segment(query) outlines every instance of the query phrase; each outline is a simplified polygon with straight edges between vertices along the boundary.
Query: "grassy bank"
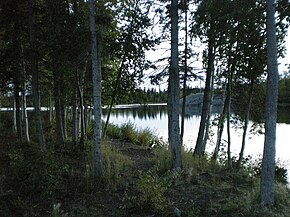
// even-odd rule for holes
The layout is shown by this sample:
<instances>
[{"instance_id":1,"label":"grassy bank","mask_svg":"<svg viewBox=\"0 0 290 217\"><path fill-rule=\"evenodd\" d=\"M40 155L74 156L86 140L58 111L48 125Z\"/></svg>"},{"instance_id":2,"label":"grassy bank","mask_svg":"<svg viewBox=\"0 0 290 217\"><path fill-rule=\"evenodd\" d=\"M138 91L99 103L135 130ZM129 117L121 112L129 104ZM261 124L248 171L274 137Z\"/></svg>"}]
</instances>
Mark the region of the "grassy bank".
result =
<instances>
[{"instance_id":1,"label":"grassy bank","mask_svg":"<svg viewBox=\"0 0 290 217\"><path fill-rule=\"evenodd\" d=\"M272 212L262 211L259 206L259 164L246 166L238 172L227 168L226 163L213 161L208 158L197 159L192 157L192 153L183 151L183 168L179 171L170 171L170 154L165 144L159 140L149 129L143 130L136 129L134 125L129 123L121 126L109 125L107 136L102 145L103 166L102 177L96 179L93 174L92 163L92 145L90 141L86 141L84 152L72 143L68 143L63 147L51 149L44 153L40 152L37 144L19 144L14 134L7 134L0 147L0 161L1 165L0 176L0 216L51 216L56 217L75 216L174 216L181 213L181 216L201 217L214 216L228 216L279 217L290 216L290 193L285 184L277 181L275 188L275 206Z\"/></svg>"}]
</instances>

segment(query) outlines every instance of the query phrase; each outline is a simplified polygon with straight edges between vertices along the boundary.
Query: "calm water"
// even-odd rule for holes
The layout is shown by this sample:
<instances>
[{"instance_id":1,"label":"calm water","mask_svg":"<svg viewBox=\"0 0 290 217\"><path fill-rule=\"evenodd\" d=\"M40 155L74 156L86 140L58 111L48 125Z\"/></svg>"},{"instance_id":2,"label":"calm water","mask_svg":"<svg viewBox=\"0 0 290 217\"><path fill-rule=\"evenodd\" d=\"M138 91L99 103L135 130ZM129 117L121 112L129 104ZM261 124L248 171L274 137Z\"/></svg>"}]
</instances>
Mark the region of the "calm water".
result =
<instances>
[{"instance_id":1,"label":"calm water","mask_svg":"<svg viewBox=\"0 0 290 217\"><path fill-rule=\"evenodd\" d=\"M116 124L120 125L124 123L131 122L135 124L137 128L142 129L149 128L157 135L167 141L167 127L168 125L166 105L136 106L124 105L122 106L117 106L112 112L110 122ZM276 154L277 160L281 161L283 164L287 164L288 171L290 171L290 148L289 144L290 138L290 112L284 109L279 111L278 118L277 129ZM189 108L187 114L185 121L185 125L184 144L187 149L194 148L198 133L200 118L200 112L198 108ZM264 136L263 134L252 134L249 129L247 140L246 142L245 155L251 155L256 158L261 156L263 150ZM231 130L232 142L232 154L238 156L242 140L242 130L232 126ZM211 138L207 147L207 150L210 154L213 150L216 139L216 127L212 127L211 130L212 133ZM226 147L227 134L226 127L224 130L223 142ZM106 114L104 110L104 119ZM250 126L254 123L250 122Z\"/></svg>"}]
</instances>

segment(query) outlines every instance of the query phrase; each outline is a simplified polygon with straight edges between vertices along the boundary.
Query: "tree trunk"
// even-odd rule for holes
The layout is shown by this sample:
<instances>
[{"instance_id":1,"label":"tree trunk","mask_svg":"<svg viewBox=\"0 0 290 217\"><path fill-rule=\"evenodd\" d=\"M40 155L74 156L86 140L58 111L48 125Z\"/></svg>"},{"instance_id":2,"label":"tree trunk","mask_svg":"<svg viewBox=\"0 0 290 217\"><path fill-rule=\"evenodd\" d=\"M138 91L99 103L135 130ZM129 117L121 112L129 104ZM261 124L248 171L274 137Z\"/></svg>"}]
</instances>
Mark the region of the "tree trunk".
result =
<instances>
[{"instance_id":1,"label":"tree trunk","mask_svg":"<svg viewBox=\"0 0 290 217\"><path fill-rule=\"evenodd\" d=\"M21 101L22 107L21 105L22 111L22 126L24 138L27 143L30 143L29 130L28 119L27 106L26 91L25 84L23 84L21 95Z\"/></svg>"},{"instance_id":2,"label":"tree trunk","mask_svg":"<svg viewBox=\"0 0 290 217\"><path fill-rule=\"evenodd\" d=\"M270 207L274 205L274 185L275 165L276 143L276 131L277 111L278 89L278 84L279 76L278 72L277 55L277 42L276 38L275 17L275 0L267 0L266 8L267 14L266 30L267 40L267 71L268 75L267 80L266 110L265 119L265 136L263 156L262 164L261 181L260 187L261 199L261 205L265 207Z\"/></svg>"},{"instance_id":3,"label":"tree trunk","mask_svg":"<svg viewBox=\"0 0 290 217\"><path fill-rule=\"evenodd\" d=\"M54 109L52 97L52 94L49 90L49 124L52 125L53 115Z\"/></svg>"},{"instance_id":4,"label":"tree trunk","mask_svg":"<svg viewBox=\"0 0 290 217\"><path fill-rule=\"evenodd\" d=\"M94 152L94 168L95 174L97 177L101 175L101 154L100 150L101 140L101 74L100 45L100 41L97 45L96 29L95 24L95 11L94 2L93 0L89 0L90 18L91 43L92 47L91 55L92 59L93 88L94 120L94 138L93 142Z\"/></svg>"},{"instance_id":5,"label":"tree trunk","mask_svg":"<svg viewBox=\"0 0 290 217\"><path fill-rule=\"evenodd\" d=\"M227 107L229 98L228 97L226 93L226 97L224 101L223 110L221 114L220 115L218 123L217 137L216 146L214 151L213 158L214 159L216 160L218 156L218 153L220 148L222 136L224 128L225 117L227 112ZM227 88L228 88L228 83L227 86L226 84Z\"/></svg>"},{"instance_id":6,"label":"tree trunk","mask_svg":"<svg viewBox=\"0 0 290 217\"><path fill-rule=\"evenodd\" d=\"M207 144L207 142L209 138L210 123L210 119L212 110L213 99L214 95L213 93L214 77L214 73L213 73L211 81L210 96L210 101L208 106L209 106L207 119L206 121L205 136L204 134L203 144L204 142L203 147L205 148Z\"/></svg>"},{"instance_id":7,"label":"tree trunk","mask_svg":"<svg viewBox=\"0 0 290 217\"><path fill-rule=\"evenodd\" d=\"M211 83L212 75L213 77L214 68L214 64L215 54L214 50L215 42L214 36L209 36L208 47L208 61L206 77L205 90L204 89L203 101L201 118L200 123L198 135L194 152L194 155L200 156L204 155L205 149L204 142L206 124L209 111Z\"/></svg>"},{"instance_id":8,"label":"tree trunk","mask_svg":"<svg viewBox=\"0 0 290 217\"><path fill-rule=\"evenodd\" d=\"M60 80L59 73L57 67L55 68L54 77L54 91L55 105L56 123L56 130L57 144L59 145L63 145L64 143L64 135L63 128L62 113L62 109L60 95L61 95L60 86Z\"/></svg>"},{"instance_id":9,"label":"tree trunk","mask_svg":"<svg viewBox=\"0 0 290 217\"><path fill-rule=\"evenodd\" d=\"M232 85L232 76L234 71L235 65L233 64L229 70L228 75L228 84L227 95L228 99L227 104L227 111L226 115L227 117L227 140L228 146L227 146L228 166L231 170L232 169L232 165L231 148L231 132L230 127L231 109L231 103Z\"/></svg>"},{"instance_id":10,"label":"tree trunk","mask_svg":"<svg viewBox=\"0 0 290 217\"><path fill-rule=\"evenodd\" d=\"M178 0L171 0L170 17L171 15L171 58L169 74L168 95L168 134L169 146L171 151L172 157L172 167L178 169L176 168L181 168L182 164L181 157L181 150L179 122L179 81L178 58Z\"/></svg>"},{"instance_id":11,"label":"tree trunk","mask_svg":"<svg viewBox=\"0 0 290 217\"><path fill-rule=\"evenodd\" d=\"M67 113L66 108L65 98L63 92L64 94L64 75L63 73L59 73L59 79L60 77L59 84L59 91L60 107L62 126L62 130L64 142L67 140L67 130L66 117Z\"/></svg>"},{"instance_id":12,"label":"tree trunk","mask_svg":"<svg viewBox=\"0 0 290 217\"><path fill-rule=\"evenodd\" d=\"M19 83L18 78L15 78L14 81L14 89L15 105L16 122L16 127L18 138L21 142L23 142L23 138L21 120L20 99L19 93L20 93Z\"/></svg>"},{"instance_id":13,"label":"tree trunk","mask_svg":"<svg viewBox=\"0 0 290 217\"><path fill-rule=\"evenodd\" d=\"M79 108L80 106L80 147L82 151L84 150L85 134L85 120L84 105L83 88L81 87L80 80L79 76L77 76L77 87L78 95L80 104Z\"/></svg>"},{"instance_id":14,"label":"tree trunk","mask_svg":"<svg viewBox=\"0 0 290 217\"><path fill-rule=\"evenodd\" d=\"M29 130L28 118L27 109L27 105L26 90L26 86L25 81L26 71L23 58L23 50L22 45L20 46L21 50L21 55L20 59L21 63L20 65L21 69L21 99L22 117L22 126L24 138L27 143L30 143Z\"/></svg>"},{"instance_id":15,"label":"tree trunk","mask_svg":"<svg viewBox=\"0 0 290 217\"><path fill-rule=\"evenodd\" d=\"M246 113L244 119L244 124L243 131L242 144L240 152L238 161L236 166L238 170L239 168L240 170L242 159L243 159L245 146L247 133L248 126L250 113L252 104L253 93L254 87L254 81L255 80L251 79L250 88L249 96L248 97L247 108Z\"/></svg>"},{"instance_id":16,"label":"tree trunk","mask_svg":"<svg viewBox=\"0 0 290 217\"><path fill-rule=\"evenodd\" d=\"M78 96L77 79L77 75L78 73L76 68L76 75L72 87L73 85L74 92L72 96L72 117L73 125L72 136L72 140L74 145L77 145L78 137L78 113L77 109L78 103Z\"/></svg>"},{"instance_id":17,"label":"tree trunk","mask_svg":"<svg viewBox=\"0 0 290 217\"><path fill-rule=\"evenodd\" d=\"M17 120L16 115L17 117L16 112L16 98L14 95L13 100L13 122L14 132L17 133Z\"/></svg>"},{"instance_id":18,"label":"tree trunk","mask_svg":"<svg viewBox=\"0 0 290 217\"><path fill-rule=\"evenodd\" d=\"M181 122L181 126L180 135L181 145L183 144L184 128L185 113L186 103L186 89L187 85L188 69L187 59L188 51L188 29L187 24L188 26L187 9L187 1L184 1L185 12L185 36L184 59L184 68L183 87L183 94L182 107Z\"/></svg>"}]
</instances>

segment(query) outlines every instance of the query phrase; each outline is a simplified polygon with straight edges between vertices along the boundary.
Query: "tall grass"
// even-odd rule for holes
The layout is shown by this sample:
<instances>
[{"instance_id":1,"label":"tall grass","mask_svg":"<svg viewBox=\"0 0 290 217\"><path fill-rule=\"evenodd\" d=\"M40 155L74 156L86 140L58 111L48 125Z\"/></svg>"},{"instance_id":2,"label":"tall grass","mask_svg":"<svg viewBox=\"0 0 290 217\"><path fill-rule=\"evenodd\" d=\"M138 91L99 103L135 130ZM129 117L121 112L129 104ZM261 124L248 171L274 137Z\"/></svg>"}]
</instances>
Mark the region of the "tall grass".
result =
<instances>
[{"instance_id":1,"label":"tall grass","mask_svg":"<svg viewBox=\"0 0 290 217\"><path fill-rule=\"evenodd\" d=\"M152 131L152 130L148 128L142 129L137 129L135 125L133 123L129 122L125 123L120 126L112 124L109 124L107 130L107 136L114 139L119 139L130 142L136 145L139 145L144 147L148 147L155 141L156 137Z\"/></svg>"}]
</instances>

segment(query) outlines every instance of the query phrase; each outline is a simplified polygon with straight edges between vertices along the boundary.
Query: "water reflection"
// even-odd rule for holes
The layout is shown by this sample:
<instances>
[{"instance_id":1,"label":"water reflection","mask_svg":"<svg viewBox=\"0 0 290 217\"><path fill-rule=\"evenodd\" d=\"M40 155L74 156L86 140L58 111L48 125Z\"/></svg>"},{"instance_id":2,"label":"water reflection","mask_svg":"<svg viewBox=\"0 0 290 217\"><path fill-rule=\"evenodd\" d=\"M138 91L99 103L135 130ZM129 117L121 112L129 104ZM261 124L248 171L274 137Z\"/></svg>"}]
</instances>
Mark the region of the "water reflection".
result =
<instances>
[{"instance_id":1,"label":"water reflection","mask_svg":"<svg viewBox=\"0 0 290 217\"><path fill-rule=\"evenodd\" d=\"M116 118L134 117L132 118L135 119L147 120L154 119L160 119L164 116L167 115L167 106L168 105L165 104L161 105L153 105L147 106L149 105L130 106L126 107L124 106L120 106L112 109L112 110L111 114ZM202 107L200 106L186 106L185 111L185 119L189 119L194 116L199 117L201 113ZM212 113L217 114L221 112L222 108L221 106L214 106L212 109ZM103 116L107 116L108 112L108 110L107 109L103 109ZM180 114L181 112L181 107L180 109Z\"/></svg>"},{"instance_id":2,"label":"water reflection","mask_svg":"<svg viewBox=\"0 0 290 217\"><path fill-rule=\"evenodd\" d=\"M118 119L119 118L133 117L133 119L149 120L152 119L160 119L165 115L167 115L167 106L165 105L147 106L142 105L137 107L119 108L114 108L111 113L111 115ZM108 111L107 109L103 109L103 115L106 116L107 116Z\"/></svg>"},{"instance_id":3,"label":"water reflection","mask_svg":"<svg viewBox=\"0 0 290 217\"><path fill-rule=\"evenodd\" d=\"M130 122L134 124L139 129L150 128L157 136L162 137L166 142L168 133L167 126L168 126L167 109L165 105L161 106L149 106L145 107L141 106L132 108L127 108L123 107L112 111L110 122L118 125ZM284 108L279 109L278 118L277 129L276 152L276 159L285 163L287 169L290 171L290 148L288 144L290 140L290 113L288 109ZM190 149L194 148L199 128L201 107L195 106L188 106L186 109L184 140L184 146L186 149ZM264 134L255 134L251 133L249 128L248 136L246 140L245 155L250 155L257 159L262 155L264 142ZM236 128L232 125L231 129L232 135L232 156L238 156L241 147L242 139L242 128ZM211 154L214 148L214 144L216 140L216 125L211 128L212 134L206 151ZM223 139L224 146L226 146L227 136L224 132ZM103 113L103 119L107 113L105 109ZM249 122L250 126L253 124L253 120ZM218 110L214 109L213 111L219 113ZM225 132L228 132L225 127Z\"/></svg>"}]
</instances>

